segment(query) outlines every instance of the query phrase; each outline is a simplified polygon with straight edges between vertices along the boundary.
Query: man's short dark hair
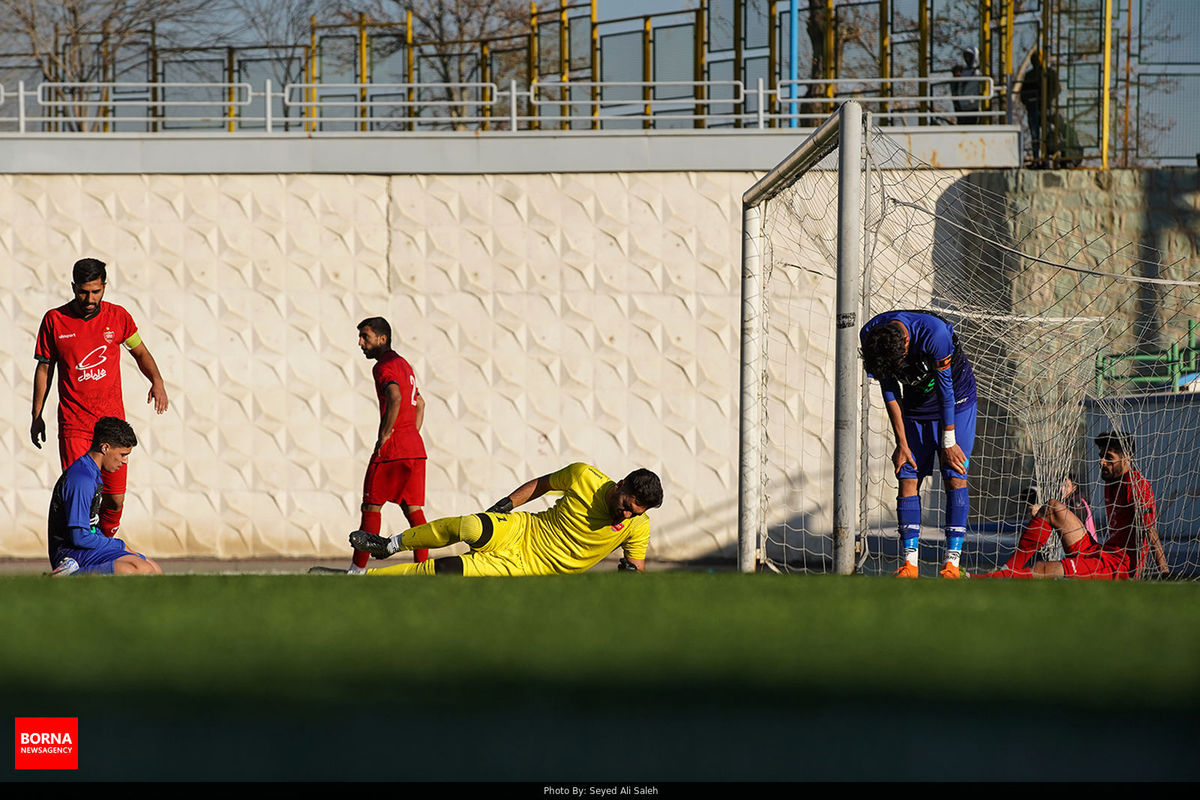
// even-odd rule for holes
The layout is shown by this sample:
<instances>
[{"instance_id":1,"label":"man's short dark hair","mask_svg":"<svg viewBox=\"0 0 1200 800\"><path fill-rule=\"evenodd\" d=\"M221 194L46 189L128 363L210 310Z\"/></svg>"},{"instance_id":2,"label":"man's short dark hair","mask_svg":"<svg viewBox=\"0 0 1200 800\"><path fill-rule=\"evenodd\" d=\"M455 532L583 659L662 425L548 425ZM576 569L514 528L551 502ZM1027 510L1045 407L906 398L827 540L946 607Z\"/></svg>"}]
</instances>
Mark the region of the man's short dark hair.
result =
<instances>
[{"instance_id":1,"label":"man's short dark hair","mask_svg":"<svg viewBox=\"0 0 1200 800\"><path fill-rule=\"evenodd\" d=\"M116 417L101 417L96 423L94 427L91 449L95 452L99 452L103 444L118 447L127 447L131 448L137 445L137 438L131 425L126 421Z\"/></svg>"},{"instance_id":2,"label":"man's short dark hair","mask_svg":"<svg viewBox=\"0 0 1200 800\"><path fill-rule=\"evenodd\" d=\"M1135 456L1135 448L1132 438L1120 433L1112 431L1107 431L1095 437L1094 441L1100 453L1109 452L1114 452L1131 457Z\"/></svg>"},{"instance_id":3,"label":"man's short dark hair","mask_svg":"<svg viewBox=\"0 0 1200 800\"><path fill-rule=\"evenodd\" d=\"M72 277L73 283L77 286L96 280L106 283L107 277L105 263L95 258L83 258L74 263Z\"/></svg>"},{"instance_id":4,"label":"man's short dark hair","mask_svg":"<svg viewBox=\"0 0 1200 800\"><path fill-rule=\"evenodd\" d=\"M877 380L895 379L899 376L907 351L904 331L900 325L890 322L878 325L867 332L863 339L860 351L866 371Z\"/></svg>"},{"instance_id":5,"label":"man's short dark hair","mask_svg":"<svg viewBox=\"0 0 1200 800\"><path fill-rule=\"evenodd\" d=\"M628 474L623 481L623 491L633 497L638 504L646 509L658 508L662 504L663 496L663 491L660 479L656 474L647 469L639 468Z\"/></svg>"},{"instance_id":6,"label":"man's short dark hair","mask_svg":"<svg viewBox=\"0 0 1200 800\"><path fill-rule=\"evenodd\" d=\"M370 329L377 335L382 335L387 337L389 345L391 342L392 334L391 327L387 320L381 317L372 317L362 320L357 327L360 332L364 327Z\"/></svg>"}]
</instances>

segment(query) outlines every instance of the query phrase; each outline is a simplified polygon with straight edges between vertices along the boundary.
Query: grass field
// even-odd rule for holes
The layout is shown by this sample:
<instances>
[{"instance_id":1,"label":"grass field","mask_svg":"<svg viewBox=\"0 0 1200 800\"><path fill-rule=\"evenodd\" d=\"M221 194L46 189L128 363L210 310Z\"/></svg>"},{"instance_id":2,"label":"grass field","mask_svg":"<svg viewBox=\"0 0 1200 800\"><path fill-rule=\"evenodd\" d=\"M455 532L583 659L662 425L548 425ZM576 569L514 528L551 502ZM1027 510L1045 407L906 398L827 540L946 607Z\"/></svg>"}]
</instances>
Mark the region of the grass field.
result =
<instances>
[{"instance_id":1,"label":"grass field","mask_svg":"<svg viewBox=\"0 0 1200 800\"><path fill-rule=\"evenodd\" d=\"M609 575L491 580L364 579L321 576L200 576L52 581L38 576L0 577L0 701L12 716L79 716L81 778L233 778L587 781L1074 778L1078 779L1199 778L1200 586L1191 583L961 582L693 573Z\"/></svg>"}]
</instances>

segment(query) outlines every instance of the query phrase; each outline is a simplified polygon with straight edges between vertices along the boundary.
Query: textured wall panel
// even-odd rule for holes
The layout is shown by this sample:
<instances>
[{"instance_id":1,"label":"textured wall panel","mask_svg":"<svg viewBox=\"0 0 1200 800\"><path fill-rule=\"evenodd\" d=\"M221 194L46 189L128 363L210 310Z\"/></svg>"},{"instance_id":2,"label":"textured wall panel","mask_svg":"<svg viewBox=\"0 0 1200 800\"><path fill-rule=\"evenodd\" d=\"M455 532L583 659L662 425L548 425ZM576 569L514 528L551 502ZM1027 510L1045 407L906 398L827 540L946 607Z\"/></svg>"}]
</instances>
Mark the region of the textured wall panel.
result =
<instances>
[{"instance_id":1,"label":"textured wall panel","mask_svg":"<svg viewBox=\"0 0 1200 800\"><path fill-rule=\"evenodd\" d=\"M0 176L0 275L12 289L1 300L8 326L0 366L14 388L4 405L4 443L18 456L3 468L0 508L12 522L0 535L0 556L44 557L45 506L58 472L54 389L46 413L49 443L39 452L27 440L34 335L43 312L69 299L69 267L79 256L97 256L111 265L107 299L129 308L165 377L172 407L160 418L145 404L148 387L129 355L122 358L127 413L142 442L132 456L124 533L135 546L157 556L346 555L345 534L357 525L362 475L379 423L368 362L357 349L355 324L365 316L386 315L395 327L395 348L411 361L428 404L424 432L430 455L427 514L474 512L528 479L575 460L589 460L616 477L643 464L662 474L668 499L653 518L652 556L691 558L731 544L736 533L737 385L740 195L754 177L743 172L500 176ZM403 515L388 506L384 526L400 527Z\"/></svg>"}]
</instances>

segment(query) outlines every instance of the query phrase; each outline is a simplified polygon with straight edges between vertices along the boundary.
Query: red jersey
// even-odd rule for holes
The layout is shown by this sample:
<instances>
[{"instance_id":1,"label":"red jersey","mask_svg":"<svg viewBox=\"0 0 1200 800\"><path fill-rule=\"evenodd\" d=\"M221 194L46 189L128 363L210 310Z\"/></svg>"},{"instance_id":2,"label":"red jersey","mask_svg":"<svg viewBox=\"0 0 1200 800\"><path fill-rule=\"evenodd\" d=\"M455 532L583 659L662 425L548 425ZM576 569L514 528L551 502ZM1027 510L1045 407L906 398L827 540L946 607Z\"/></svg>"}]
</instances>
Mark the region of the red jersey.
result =
<instances>
[{"instance_id":1,"label":"red jersey","mask_svg":"<svg viewBox=\"0 0 1200 800\"><path fill-rule=\"evenodd\" d=\"M381 461L427 458L424 444L416 425L417 401L419 395L413 371L408 362L393 351L389 351L377 361L373 369L373 375L380 406L381 419L387 413L387 385L394 383L398 385L401 395L400 410L391 432L377 457Z\"/></svg>"},{"instance_id":2,"label":"red jersey","mask_svg":"<svg viewBox=\"0 0 1200 800\"><path fill-rule=\"evenodd\" d=\"M1148 553L1149 541L1140 533L1153 527L1156 520L1155 499L1150 485L1142 475L1134 469L1130 469L1118 481L1105 484L1105 505L1109 534L1103 546L1104 550L1127 552L1132 573L1136 575L1138 567Z\"/></svg>"},{"instance_id":3,"label":"red jersey","mask_svg":"<svg viewBox=\"0 0 1200 800\"><path fill-rule=\"evenodd\" d=\"M138 344L136 325L128 312L120 306L102 301L96 314L88 320L80 318L69 303L49 311L44 316L39 329L35 350L35 358L42 363L54 364L58 372L58 419L60 434L66 431L82 433L90 437L96 420L104 416L124 417L120 370L120 348L123 344L132 349Z\"/></svg>"}]
</instances>

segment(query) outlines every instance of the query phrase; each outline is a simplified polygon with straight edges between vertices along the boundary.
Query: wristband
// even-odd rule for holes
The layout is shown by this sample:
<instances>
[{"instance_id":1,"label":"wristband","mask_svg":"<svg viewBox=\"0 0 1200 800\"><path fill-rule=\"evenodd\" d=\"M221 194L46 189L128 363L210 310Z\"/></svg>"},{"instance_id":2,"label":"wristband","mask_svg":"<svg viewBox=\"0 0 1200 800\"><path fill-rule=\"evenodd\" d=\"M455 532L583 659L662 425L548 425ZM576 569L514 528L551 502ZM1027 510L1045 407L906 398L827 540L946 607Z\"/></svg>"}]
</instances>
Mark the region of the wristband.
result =
<instances>
[{"instance_id":1,"label":"wristband","mask_svg":"<svg viewBox=\"0 0 1200 800\"><path fill-rule=\"evenodd\" d=\"M942 435L942 449L948 449L956 445L955 431L951 430L943 430Z\"/></svg>"}]
</instances>

